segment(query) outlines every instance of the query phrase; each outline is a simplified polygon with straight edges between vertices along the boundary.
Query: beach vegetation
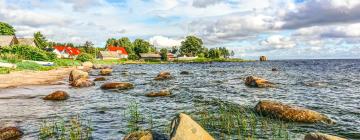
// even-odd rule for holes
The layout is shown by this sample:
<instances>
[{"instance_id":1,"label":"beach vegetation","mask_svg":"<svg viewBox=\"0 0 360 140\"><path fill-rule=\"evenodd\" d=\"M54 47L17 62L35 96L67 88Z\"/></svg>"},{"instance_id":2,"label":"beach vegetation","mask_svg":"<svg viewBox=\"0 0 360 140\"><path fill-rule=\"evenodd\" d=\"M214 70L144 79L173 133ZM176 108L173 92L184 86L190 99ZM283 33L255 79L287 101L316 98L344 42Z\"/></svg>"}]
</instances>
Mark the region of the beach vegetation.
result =
<instances>
[{"instance_id":1,"label":"beach vegetation","mask_svg":"<svg viewBox=\"0 0 360 140\"><path fill-rule=\"evenodd\" d=\"M90 54L86 53L80 53L82 54L78 55L76 59L82 62L91 61L95 58Z\"/></svg>"},{"instance_id":2,"label":"beach vegetation","mask_svg":"<svg viewBox=\"0 0 360 140\"><path fill-rule=\"evenodd\" d=\"M161 60L166 61L168 60L167 53L168 55L168 50L165 48L163 48L160 50Z\"/></svg>"},{"instance_id":3,"label":"beach vegetation","mask_svg":"<svg viewBox=\"0 0 360 140\"><path fill-rule=\"evenodd\" d=\"M48 46L48 44L45 36L40 32L36 32L35 34L34 32L34 41L37 47L43 50Z\"/></svg>"},{"instance_id":4,"label":"beach vegetation","mask_svg":"<svg viewBox=\"0 0 360 140\"><path fill-rule=\"evenodd\" d=\"M2 48L0 53L2 54L6 53L11 54L17 55L16 56L26 60L43 61L48 61L54 59L54 54L50 52L47 52L38 48L32 46L24 45L12 45L14 46L10 46L4 47Z\"/></svg>"},{"instance_id":5,"label":"beach vegetation","mask_svg":"<svg viewBox=\"0 0 360 140\"><path fill-rule=\"evenodd\" d=\"M0 22L0 35L15 35L15 31L17 31L13 28L14 27L6 23L2 22Z\"/></svg>"}]
</instances>

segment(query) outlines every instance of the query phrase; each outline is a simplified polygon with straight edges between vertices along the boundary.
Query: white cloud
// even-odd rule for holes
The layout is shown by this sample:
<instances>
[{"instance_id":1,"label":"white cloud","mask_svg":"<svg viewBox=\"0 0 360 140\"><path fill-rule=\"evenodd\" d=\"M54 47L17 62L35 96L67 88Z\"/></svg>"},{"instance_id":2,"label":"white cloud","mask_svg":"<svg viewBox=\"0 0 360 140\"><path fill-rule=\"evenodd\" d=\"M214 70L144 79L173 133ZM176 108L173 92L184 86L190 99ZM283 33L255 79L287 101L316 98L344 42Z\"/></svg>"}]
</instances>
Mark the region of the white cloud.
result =
<instances>
[{"instance_id":1,"label":"white cloud","mask_svg":"<svg viewBox=\"0 0 360 140\"><path fill-rule=\"evenodd\" d=\"M181 45L181 41L183 40L172 39L167 37L161 36L153 36L155 37L151 37L149 40L150 43L156 47L163 48L170 48L174 46L179 46Z\"/></svg>"},{"instance_id":2,"label":"white cloud","mask_svg":"<svg viewBox=\"0 0 360 140\"><path fill-rule=\"evenodd\" d=\"M273 35L267 38L267 39L260 42L260 45L274 47L272 48L279 49L287 49L295 47L296 45L295 41L293 41L290 37L286 37L281 35Z\"/></svg>"}]
</instances>

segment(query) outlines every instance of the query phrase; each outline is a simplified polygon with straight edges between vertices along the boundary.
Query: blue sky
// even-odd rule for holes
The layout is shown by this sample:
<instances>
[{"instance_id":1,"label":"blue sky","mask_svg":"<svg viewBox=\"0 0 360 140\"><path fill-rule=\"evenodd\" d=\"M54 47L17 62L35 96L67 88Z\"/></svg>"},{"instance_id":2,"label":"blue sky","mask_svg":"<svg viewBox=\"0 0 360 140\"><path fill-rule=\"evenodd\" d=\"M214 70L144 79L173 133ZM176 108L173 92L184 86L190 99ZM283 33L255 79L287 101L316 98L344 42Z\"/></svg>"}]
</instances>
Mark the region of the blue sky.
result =
<instances>
[{"instance_id":1,"label":"blue sky","mask_svg":"<svg viewBox=\"0 0 360 140\"><path fill-rule=\"evenodd\" d=\"M0 21L9 23L15 27L19 37L31 37L34 32L39 31L46 35L49 40L60 42L72 42L78 44L91 41L99 47L103 47L106 39L112 38L128 37L133 40L137 38L146 39L159 48L179 45L186 35L196 35L203 39L206 47L225 47L235 51L237 57L252 59L256 59L261 55L266 55L273 59L347 58L360 58L360 0L354 0L234 0L16 0L0 0Z\"/></svg>"}]
</instances>

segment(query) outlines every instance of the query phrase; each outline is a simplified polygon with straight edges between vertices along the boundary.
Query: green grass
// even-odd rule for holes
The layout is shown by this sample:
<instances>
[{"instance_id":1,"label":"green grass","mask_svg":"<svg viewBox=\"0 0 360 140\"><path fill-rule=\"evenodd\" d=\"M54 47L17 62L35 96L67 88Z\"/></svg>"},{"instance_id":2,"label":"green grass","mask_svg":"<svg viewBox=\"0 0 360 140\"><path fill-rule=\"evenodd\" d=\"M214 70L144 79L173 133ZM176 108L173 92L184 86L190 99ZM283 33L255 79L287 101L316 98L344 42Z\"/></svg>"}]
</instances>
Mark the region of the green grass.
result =
<instances>
[{"instance_id":1,"label":"green grass","mask_svg":"<svg viewBox=\"0 0 360 140\"><path fill-rule=\"evenodd\" d=\"M251 60L247 60L236 58L218 58L214 59L210 58L197 58L193 60L176 60L173 62L182 63L187 63L191 62L196 63L200 63L215 62L252 62Z\"/></svg>"},{"instance_id":2,"label":"green grass","mask_svg":"<svg viewBox=\"0 0 360 140\"><path fill-rule=\"evenodd\" d=\"M54 61L54 65L58 67L63 66L80 66L81 64L81 62L77 60L69 59L57 59Z\"/></svg>"},{"instance_id":3,"label":"green grass","mask_svg":"<svg viewBox=\"0 0 360 140\"><path fill-rule=\"evenodd\" d=\"M33 62L18 62L20 63L16 63L17 67L16 70L27 70L42 71L46 71L51 70L57 67L53 66L43 66Z\"/></svg>"},{"instance_id":4,"label":"green grass","mask_svg":"<svg viewBox=\"0 0 360 140\"><path fill-rule=\"evenodd\" d=\"M15 69L7 68L1 68L0 66L0 74L8 74L12 71Z\"/></svg>"},{"instance_id":5,"label":"green grass","mask_svg":"<svg viewBox=\"0 0 360 140\"><path fill-rule=\"evenodd\" d=\"M282 140L286 140L293 139L295 135L290 132L292 124L281 121L276 119L268 118L259 115L252 109L238 105L216 100L206 102L197 108L196 114L200 124L214 136L219 139L265 139Z\"/></svg>"},{"instance_id":6,"label":"green grass","mask_svg":"<svg viewBox=\"0 0 360 140\"><path fill-rule=\"evenodd\" d=\"M127 127L129 133L142 130L150 130L153 128L153 124L152 115L148 116L143 115L140 111L139 106L140 105L136 102L132 102L128 107L128 108L124 113L124 119L125 117L128 123Z\"/></svg>"},{"instance_id":7,"label":"green grass","mask_svg":"<svg viewBox=\"0 0 360 140\"><path fill-rule=\"evenodd\" d=\"M44 120L39 129L39 139L44 140L52 139L65 140L90 140L92 136L92 132L91 121L87 120L83 121L79 116L77 116L70 119L65 119L61 118L55 121L52 121Z\"/></svg>"}]
</instances>

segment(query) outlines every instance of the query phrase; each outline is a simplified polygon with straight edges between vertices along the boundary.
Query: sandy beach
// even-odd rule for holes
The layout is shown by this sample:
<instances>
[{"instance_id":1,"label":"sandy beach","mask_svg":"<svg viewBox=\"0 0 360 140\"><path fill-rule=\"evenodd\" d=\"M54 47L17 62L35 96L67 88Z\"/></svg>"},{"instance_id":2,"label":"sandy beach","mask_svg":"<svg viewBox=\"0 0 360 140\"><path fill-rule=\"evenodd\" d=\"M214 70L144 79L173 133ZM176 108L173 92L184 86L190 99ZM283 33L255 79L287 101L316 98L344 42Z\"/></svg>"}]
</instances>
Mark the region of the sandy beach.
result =
<instances>
[{"instance_id":1,"label":"sandy beach","mask_svg":"<svg viewBox=\"0 0 360 140\"><path fill-rule=\"evenodd\" d=\"M13 72L9 74L0 75L0 89L3 88L11 88L20 86L35 85L48 85L55 84L60 80L67 77L72 69L75 69L73 68L59 68L54 70L46 71L23 71Z\"/></svg>"}]
</instances>

